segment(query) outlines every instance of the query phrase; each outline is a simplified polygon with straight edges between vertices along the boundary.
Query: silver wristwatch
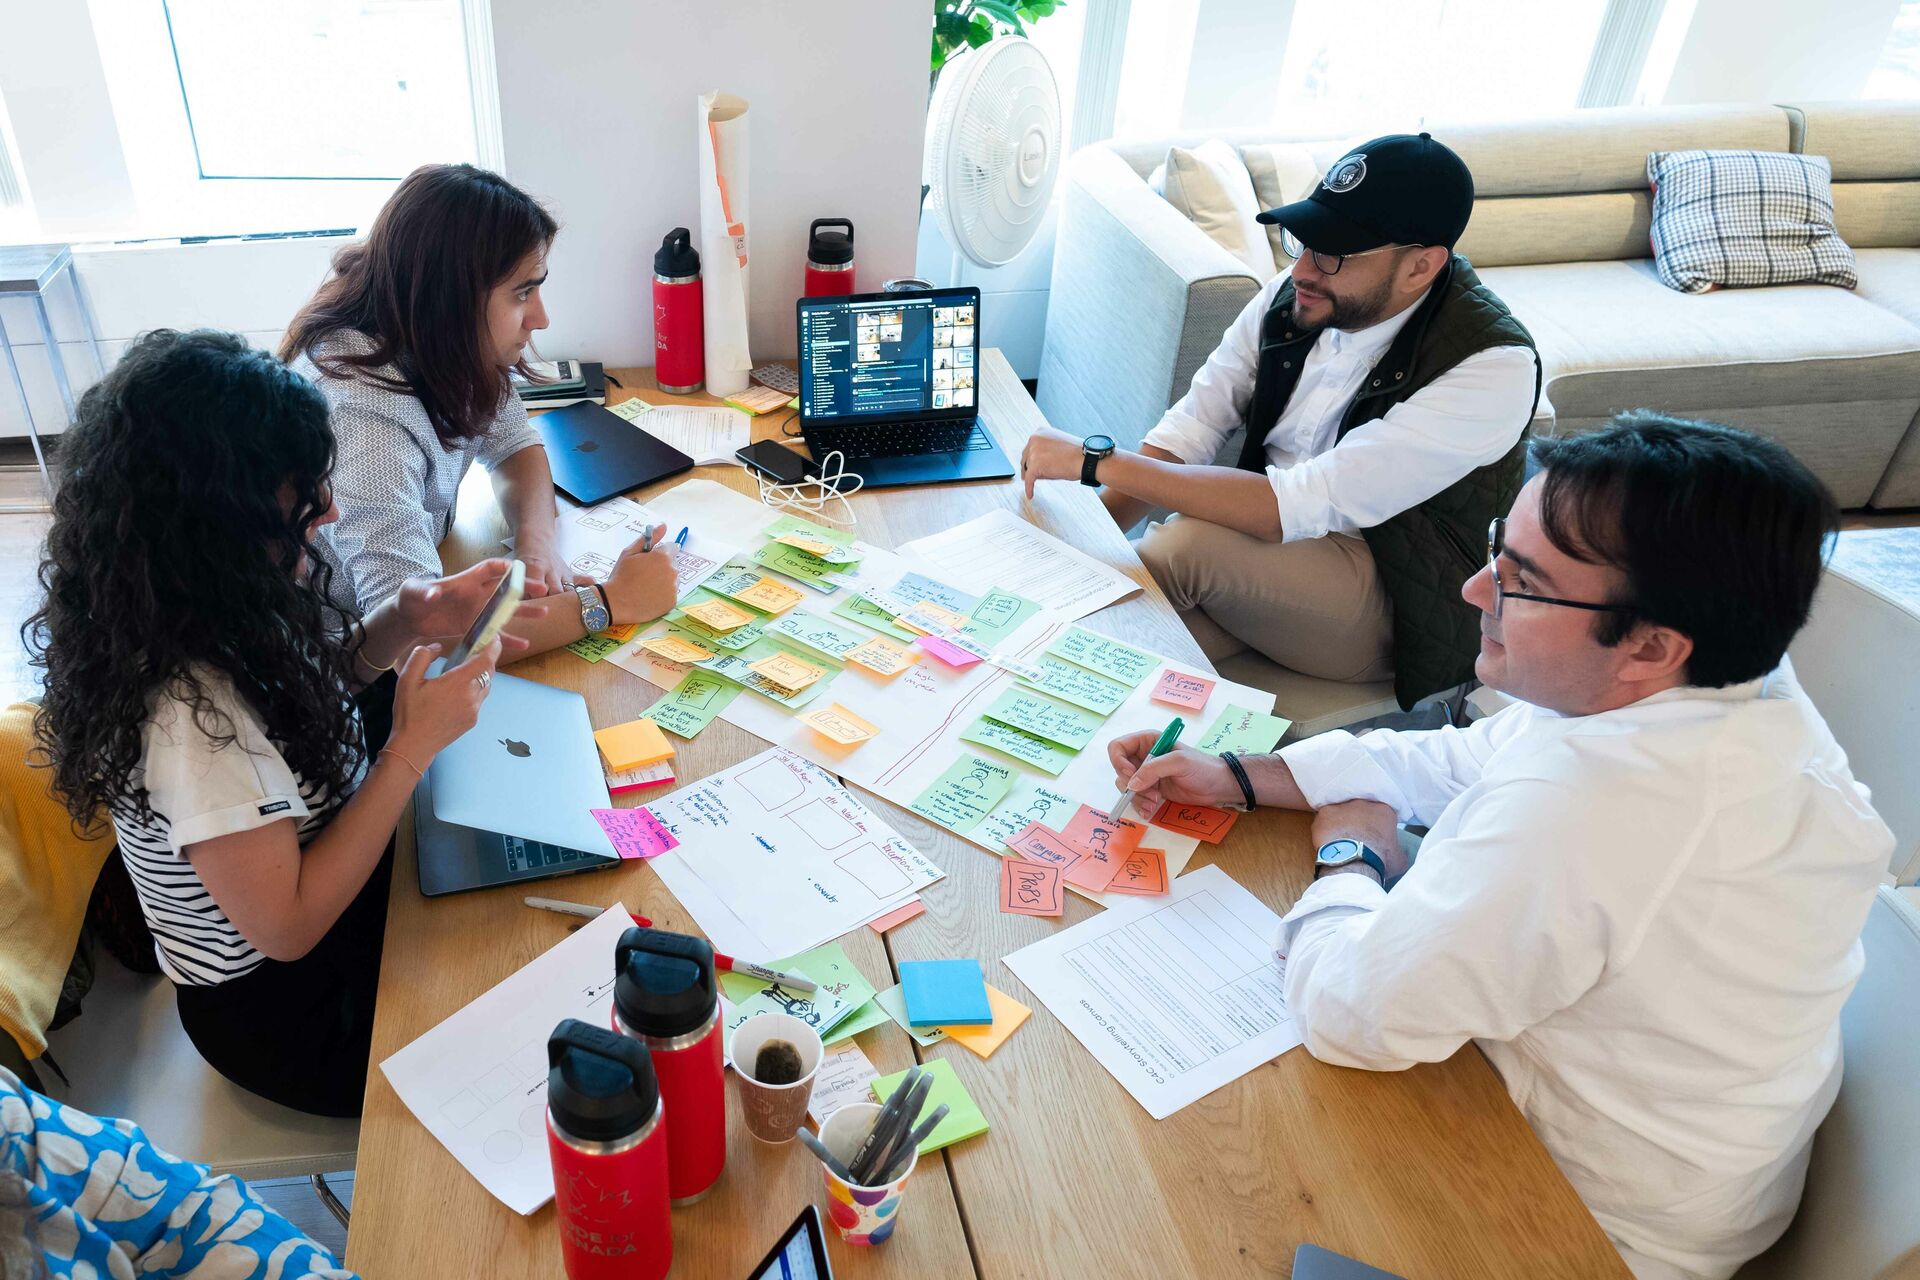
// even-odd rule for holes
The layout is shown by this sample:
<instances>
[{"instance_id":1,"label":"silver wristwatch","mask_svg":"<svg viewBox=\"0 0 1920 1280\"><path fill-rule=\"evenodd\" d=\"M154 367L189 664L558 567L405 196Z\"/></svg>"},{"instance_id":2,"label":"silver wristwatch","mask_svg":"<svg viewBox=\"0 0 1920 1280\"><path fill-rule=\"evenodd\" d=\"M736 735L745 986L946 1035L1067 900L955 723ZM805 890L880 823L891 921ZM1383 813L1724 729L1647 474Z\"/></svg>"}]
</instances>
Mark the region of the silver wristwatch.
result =
<instances>
[{"instance_id":1,"label":"silver wristwatch","mask_svg":"<svg viewBox=\"0 0 1920 1280\"><path fill-rule=\"evenodd\" d=\"M576 585L573 589L580 603L581 618L587 634L596 634L607 630L611 624L610 612L598 587L591 585Z\"/></svg>"}]
</instances>

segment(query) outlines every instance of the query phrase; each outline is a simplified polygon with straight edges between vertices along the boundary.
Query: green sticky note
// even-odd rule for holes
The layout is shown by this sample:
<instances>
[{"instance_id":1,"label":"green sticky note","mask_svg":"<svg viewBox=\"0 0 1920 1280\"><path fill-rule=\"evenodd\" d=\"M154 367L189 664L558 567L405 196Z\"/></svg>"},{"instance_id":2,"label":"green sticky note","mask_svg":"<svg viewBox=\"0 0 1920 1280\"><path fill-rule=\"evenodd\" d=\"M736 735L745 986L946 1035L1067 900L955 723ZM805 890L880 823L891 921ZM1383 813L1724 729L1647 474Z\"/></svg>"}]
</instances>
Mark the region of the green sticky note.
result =
<instances>
[{"instance_id":1,"label":"green sticky note","mask_svg":"<svg viewBox=\"0 0 1920 1280\"><path fill-rule=\"evenodd\" d=\"M969 754L964 754L914 800L911 809L954 831L964 834L980 823L1007 794L1014 780L1012 767Z\"/></svg>"},{"instance_id":2,"label":"green sticky note","mask_svg":"<svg viewBox=\"0 0 1920 1280\"><path fill-rule=\"evenodd\" d=\"M771 540L790 534L798 534L825 541L842 548L850 547L855 539L851 532L818 524L797 516L788 514L777 519L764 530L765 536Z\"/></svg>"},{"instance_id":3,"label":"green sticky note","mask_svg":"<svg viewBox=\"0 0 1920 1280\"><path fill-rule=\"evenodd\" d=\"M752 620L728 632L715 632L695 618L686 615L684 608L712 601L735 604L701 588L696 588L673 610L666 615L671 633L683 633L685 638L710 650L741 650L759 640L772 619L757 614ZM742 611L750 611L749 605Z\"/></svg>"},{"instance_id":4,"label":"green sticky note","mask_svg":"<svg viewBox=\"0 0 1920 1280\"><path fill-rule=\"evenodd\" d=\"M1156 658L1106 637L1100 636L1079 627L1071 627L1049 647L1048 652L1120 682L1130 690L1161 666Z\"/></svg>"},{"instance_id":5,"label":"green sticky note","mask_svg":"<svg viewBox=\"0 0 1920 1280\"><path fill-rule=\"evenodd\" d=\"M961 734L962 740L1001 752L1056 777L1075 759L1077 752L1025 730L983 716Z\"/></svg>"},{"instance_id":6,"label":"green sticky note","mask_svg":"<svg viewBox=\"0 0 1920 1280\"><path fill-rule=\"evenodd\" d=\"M1042 654L1032 663L1043 673L1039 680L1022 679L1023 685L1044 690L1056 697L1104 716L1110 715L1125 702L1129 694L1129 686L1108 679L1064 659Z\"/></svg>"},{"instance_id":7,"label":"green sticky note","mask_svg":"<svg viewBox=\"0 0 1920 1280\"><path fill-rule=\"evenodd\" d=\"M968 624L961 629L991 649L1014 632L1022 623L1039 611L1040 606L1035 602L997 587L990 590L970 612Z\"/></svg>"},{"instance_id":8,"label":"green sticky note","mask_svg":"<svg viewBox=\"0 0 1920 1280\"><path fill-rule=\"evenodd\" d=\"M950 1108L949 1113L919 1144L918 1151L922 1155L988 1131L988 1122L955 1073L950 1062L943 1058L935 1058L921 1064L922 1071L932 1073L932 1081L921 1116L930 1115L933 1109L944 1103ZM882 1103L891 1095L907 1072L903 1071L874 1080L871 1084L874 1098Z\"/></svg>"},{"instance_id":9,"label":"green sticky note","mask_svg":"<svg viewBox=\"0 0 1920 1280\"><path fill-rule=\"evenodd\" d=\"M887 1020L886 1012L873 1004L875 989L859 972L837 941L800 954L766 962L773 969L800 974L817 983L817 993L834 996L847 1003L838 1019L821 1027L824 1042L833 1043ZM718 975L720 985L729 1000L737 1005L770 988L773 984L741 974L724 972Z\"/></svg>"},{"instance_id":10,"label":"green sticky note","mask_svg":"<svg viewBox=\"0 0 1920 1280\"><path fill-rule=\"evenodd\" d=\"M619 648L623 642L606 635L590 634L566 645L566 649L589 662L597 663Z\"/></svg>"},{"instance_id":11,"label":"green sticky note","mask_svg":"<svg viewBox=\"0 0 1920 1280\"><path fill-rule=\"evenodd\" d=\"M822 593L831 593L838 590L838 583L829 580L846 572L846 567L830 564L799 549L783 543L769 542L753 553L752 560L756 564L789 577L803 586Z\"/></svg>"},{"instance_id":12,"label":"green sticky note","mask_svg":"<svg viewBox=\"0 0 1920 1280\"><path fill-rule=\"evenodd\" d=\"M797 609L768 624L765 629L767 634L782 636L835 659L843 658L846 653L873 638L871 633L853 627L841 625L817 615L804 613Z\"/></svg>"},{"instance_id":13,"label":"green sticky note","mask_svg":"<svg viewBox=\"0 0 1920 1280\"><path fill-rule=\"evenodd\" d=\"M760 1013L785 1013L800 1019L822 1035L823 1043L834 1025L844 1020L854 1010L854 1004L827 990L817 990L811 993L792 991L781 985L763 985L741 1000L730 1000L730 1008L724 1025L725 1043L730 1045L735 1031L750 1018ZM742 1069L751 1069L750 1063Z\"/></svg>"},{"instance_id":14,"label":"green sticky note","mask_svg":"<svg viewBox=\"0 0 1920 1280\"><path fill-rule=\"evenodd\" d=\"M1079 803L1035 780L1022 780L969 836L998 852L1008 840L1034 821L1057 831L1061 830L1075 813Z\"/></svg>"},{"instance_id":15,"label":"green sticky note","mask_svg":"<svg viewBox=\"0 0 1920 1280\"><path fill-rule=\"evenodd\" d=\"M903 987L897 984L892 987L877 993L873 1001L889 1018L905 1030L922 1046L930 1046L947 1038L947 1033L937 1027L914 1027L907 1020Z\"/></svg>"},{"instance_id":16,"label":"green sticky note","mask_svg":"<svg viewBox=\"0 0 1920 1280\"><path fill-rule=\"evenodd\" d=\"M919 634L894 624L893 615L859 595L849 594L834 606L832 613L870 627L902 642L911 643Z\"/></svg>"},{"instance_id":17,"label":"green sticky note","mask_svg":"<svg viewBox=\"0 0 1920 1280\"><path fill-rule=\"evenodd\" d=\"M704 590L715 595L729 597L729 602L739 604L733 598L740 592L748 590L765 576L757 567L731 559L702 584ZM746 608L753 609L749 603Z\"/></svg>"},{"instance_id":18,"label":"green sticky note","mask_svg":"<svg viewBox=\"0 0 1920 1280\"><path fill-rule=\"evenodd\" d=\"M1077 751L1088 744L1104 722L1104 717L1020 687L1009 687L985 709L984 715Z\"/></svg>"},{"instance_id":19,"label":"green sticky note","mask_svg":"<svg viewBox=\"0 0 1920 1280\"><path fill-rule=\"evenodd\" d=\"M872 999L856 1008L831 1027L823 1037L824 1044L833 1045L845 1041L873 1027L885 1024L889 1019L889 1014Z\"/></svg>"},{"instance_id":20,"label":"green sticky note","mask_svg":"<svg viewBox=\"0 0 1920 1280\"><path fill-rule=\"evenodd\" d=\"M1228 704L1196 744L1197 749L1210 753L1229 751L1257 754L1269 752L1275 748L1291 724L1289 720Z\"/></svg>"},{"instance_id":21,"label":"green sticky note","mask_svg":"<svg viewBox=\"0 0 1920 1280\"><path fill-rule=\"evenodd\" d=\"M650 719L661 728L684 738L692 739L711 722L741 691L738 685L705 671L691 670L678 685L644 713L642 718Z\"/></svg>"}]
</instances>

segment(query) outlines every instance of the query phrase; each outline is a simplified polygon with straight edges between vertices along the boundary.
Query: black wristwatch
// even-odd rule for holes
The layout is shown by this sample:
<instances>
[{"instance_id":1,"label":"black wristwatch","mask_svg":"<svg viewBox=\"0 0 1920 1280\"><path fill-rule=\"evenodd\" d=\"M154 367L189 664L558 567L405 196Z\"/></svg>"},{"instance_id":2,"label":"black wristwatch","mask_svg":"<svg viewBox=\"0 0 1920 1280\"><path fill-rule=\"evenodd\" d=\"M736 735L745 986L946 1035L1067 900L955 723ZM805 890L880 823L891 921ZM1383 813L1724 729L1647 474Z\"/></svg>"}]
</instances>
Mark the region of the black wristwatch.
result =
<instances>
[{"instance_id":1,"label":"black wristwatch","mask_svg":"<svg viewBox=\"0 0 1920 1280\"><path fill-rule=\"evenodd\" d=\"M1115 442L1110 436L1095 434L1083 438L1083 462L1081 474L1081 484L1090 487L1097 487L1096 471L1100 462L1114 453L1117 447Z\"/></svg>"},{"instance_id":2,"label":"black wristwatch","mask_svg":"<svg viewBox=\"0 0 1920 1280\"><path fill-rule=\"evenodd\" d=\"M1376 873L1384 884L1387 877L1385 862L1380 855L1362 842L1347 838L1332 840L1320 847L1316 857L1316 868L1336 868L1358 861L1362 862Z\"/></svg>"}]
</instances>

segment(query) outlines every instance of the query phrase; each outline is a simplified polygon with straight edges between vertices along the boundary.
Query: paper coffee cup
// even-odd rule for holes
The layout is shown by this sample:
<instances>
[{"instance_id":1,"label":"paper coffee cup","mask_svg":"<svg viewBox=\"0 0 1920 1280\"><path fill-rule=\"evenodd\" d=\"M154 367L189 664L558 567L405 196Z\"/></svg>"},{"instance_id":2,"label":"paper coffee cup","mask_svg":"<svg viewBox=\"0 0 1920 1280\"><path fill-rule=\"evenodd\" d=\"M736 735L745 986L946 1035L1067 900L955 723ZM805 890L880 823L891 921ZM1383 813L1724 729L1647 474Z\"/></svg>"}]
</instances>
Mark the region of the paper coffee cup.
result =
<instances>
[{"instance_id":1,"label":"paper coffee cup","mask_svg":"<svg viewBox=\"0 0 1920 1280\"><path fill-rule=\"evenodd\" d=\"M750 1018L733 1033L729 1051L739 1083L745 1126L754 1139L774 1144L791 1142L806 1118L814 1082L823 1054L822 1042L813 1027L799 1018L783 1013L761 1013ZM778 1039L789 1043L800 1053L801 1078L789 1084L773 1085L760 1082L753 1074L760 1047Z\"/></svg>"},{"instance_id":2,"label":"paper coffee cup","mask_svg":"<svg viewBox=\"0 0 1920 1280\"><path fill-rule=\"evenodd\" d=\"M821 1166L827 1193L827 1214L843 1240L850 1245L877 1245L889 1239L896 1227L904 1186L917 1166L917 1146L899 1176L879 1186L859 1186L840 1178L825 1166ZM845 1165L851 1161L883 1109L879 1104L849 1104L832 1114L820 1131L821 1143Z\"/></svg>"}]
</instances>

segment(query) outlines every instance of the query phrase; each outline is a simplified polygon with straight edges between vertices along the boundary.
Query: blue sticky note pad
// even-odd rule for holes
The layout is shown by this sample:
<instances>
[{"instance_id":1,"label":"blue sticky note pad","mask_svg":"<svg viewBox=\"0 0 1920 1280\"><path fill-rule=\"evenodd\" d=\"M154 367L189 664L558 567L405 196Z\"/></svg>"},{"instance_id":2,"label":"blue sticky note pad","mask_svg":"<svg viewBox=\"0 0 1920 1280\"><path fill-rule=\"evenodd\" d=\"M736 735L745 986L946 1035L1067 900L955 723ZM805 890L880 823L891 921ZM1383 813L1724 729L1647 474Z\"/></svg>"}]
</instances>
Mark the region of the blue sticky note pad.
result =
<instances>
[{"instance_id":1,"label":"blue sticky note pad","mask_svg":"<svg viewBox=\"0 0 1920 1280\"><path fill-rule=\"evenodd\" d=\"M899 972L909 1024L914 1027L991 1025L993 1017L980 965L971 958L939 961L901 962Z\"/></svg>"}]
</instances>

